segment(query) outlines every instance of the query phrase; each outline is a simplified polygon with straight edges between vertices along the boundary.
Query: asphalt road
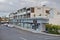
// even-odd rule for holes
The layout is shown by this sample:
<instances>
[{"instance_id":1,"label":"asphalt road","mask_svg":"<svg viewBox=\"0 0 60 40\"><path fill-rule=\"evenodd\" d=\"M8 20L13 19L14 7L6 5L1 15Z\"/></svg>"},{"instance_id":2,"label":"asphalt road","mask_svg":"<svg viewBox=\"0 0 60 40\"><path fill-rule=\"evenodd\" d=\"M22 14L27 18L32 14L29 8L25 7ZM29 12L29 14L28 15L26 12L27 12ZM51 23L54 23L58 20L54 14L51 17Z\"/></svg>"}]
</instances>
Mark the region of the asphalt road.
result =
<instances>
[{"instance_id":1,"label":"asphalt road","mask_svg":"<svg viewBox=\"0 0 60 40\"><path fill-rule=\"evenodd\" d=\"M60 37L50 36L41 34L37 34L26 31L24 31L20 29L15 28L11 28L4 26L0 26L0 36L2 39L3 40L60 40Z\"/></svg>"}]
</instances>

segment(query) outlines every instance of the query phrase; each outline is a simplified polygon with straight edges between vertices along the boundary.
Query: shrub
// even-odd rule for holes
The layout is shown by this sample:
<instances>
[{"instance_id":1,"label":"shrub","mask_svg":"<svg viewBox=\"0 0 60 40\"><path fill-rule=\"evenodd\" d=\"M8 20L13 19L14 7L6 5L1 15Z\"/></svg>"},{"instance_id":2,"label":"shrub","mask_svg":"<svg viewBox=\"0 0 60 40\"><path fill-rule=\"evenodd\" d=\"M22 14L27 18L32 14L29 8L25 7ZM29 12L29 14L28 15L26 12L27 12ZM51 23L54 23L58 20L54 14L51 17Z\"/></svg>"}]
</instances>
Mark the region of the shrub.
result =
<instances>
[{"instance_id":1,"label":"shrub","mask_svg":"<svg viewBox=\"0 0 60 40\"><path fill-rule=\"evenodd\" d=\"M60 28L60 25L58 25L46 24L45 27L46 25L46 30L48 33L59 34L60 34L59 32Z\"/></svg>"}]
</instances>

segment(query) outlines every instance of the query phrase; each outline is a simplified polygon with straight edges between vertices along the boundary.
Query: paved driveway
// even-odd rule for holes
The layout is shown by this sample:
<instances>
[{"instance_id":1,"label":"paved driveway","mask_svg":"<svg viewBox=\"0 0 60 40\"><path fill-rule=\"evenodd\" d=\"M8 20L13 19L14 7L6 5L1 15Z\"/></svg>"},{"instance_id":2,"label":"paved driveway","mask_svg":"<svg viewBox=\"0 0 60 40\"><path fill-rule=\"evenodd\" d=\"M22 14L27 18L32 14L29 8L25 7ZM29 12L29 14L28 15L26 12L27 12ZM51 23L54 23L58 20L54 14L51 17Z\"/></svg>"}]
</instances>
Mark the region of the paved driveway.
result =
<instances>
[{"instance_id":1,"label":"paved driveway","mask_svg":"<svg viewBox=\"0 0 60 40\"><path fill-rule=\"evenodd\" d=\"M36 34L26 31L24 31L20 29L15 28L11 28L4 26L0 26L0 35L3 40L60 40L60 37L51 36L40 34Z\"/></svg>"}]
</instances>

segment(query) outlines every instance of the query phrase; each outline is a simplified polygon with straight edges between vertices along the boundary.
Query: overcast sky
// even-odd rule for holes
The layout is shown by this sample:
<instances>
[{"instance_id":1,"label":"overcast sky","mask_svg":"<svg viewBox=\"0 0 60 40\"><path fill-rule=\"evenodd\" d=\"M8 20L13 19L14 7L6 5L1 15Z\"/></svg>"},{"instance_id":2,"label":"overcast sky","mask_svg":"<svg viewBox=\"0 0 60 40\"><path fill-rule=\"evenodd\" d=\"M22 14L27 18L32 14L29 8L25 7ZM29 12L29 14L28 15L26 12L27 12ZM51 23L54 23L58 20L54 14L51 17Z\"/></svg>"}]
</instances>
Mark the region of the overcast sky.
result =
<instances>
[{"instance_id":1,"label":"overcast sky","mask_svg":"<svg viewBox=\"0 0 60 40\"><path fill-rule=\"evenodd\" d=\"M9 14L10 13L15 11L21 8L28 6L32 6L45 5L51 7L58 8L56 9L60 10L60 0L0 0L0 16L8 16Z\"/></svg>"}]
</instances>

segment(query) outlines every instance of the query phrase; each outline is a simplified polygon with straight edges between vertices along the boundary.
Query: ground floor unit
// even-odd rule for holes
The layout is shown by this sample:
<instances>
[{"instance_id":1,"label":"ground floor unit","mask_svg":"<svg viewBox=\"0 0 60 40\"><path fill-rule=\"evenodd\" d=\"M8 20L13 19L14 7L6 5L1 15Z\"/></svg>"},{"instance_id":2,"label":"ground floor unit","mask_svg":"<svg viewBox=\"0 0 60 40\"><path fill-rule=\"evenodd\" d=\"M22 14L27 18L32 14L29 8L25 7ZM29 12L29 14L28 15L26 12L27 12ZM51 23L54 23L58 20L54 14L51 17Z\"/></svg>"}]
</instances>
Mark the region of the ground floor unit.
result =
<instances>
[{"instance_id":1,"label":"ground floor unit","mask_svg":"<svg viewBox=\"0 0 60 40\"><path fill-rule=\"evenodd\" d=\"M46 29L45 28L45 24L47 24L49 20L48 18L25 18L21 19L14 19L10 20L10 23L16 25L17 25L24 28L36 30L41 31L45 31Z\"/></svg>"}]
</instances>

